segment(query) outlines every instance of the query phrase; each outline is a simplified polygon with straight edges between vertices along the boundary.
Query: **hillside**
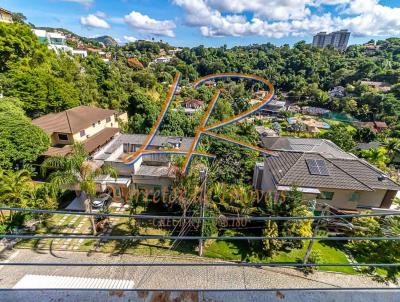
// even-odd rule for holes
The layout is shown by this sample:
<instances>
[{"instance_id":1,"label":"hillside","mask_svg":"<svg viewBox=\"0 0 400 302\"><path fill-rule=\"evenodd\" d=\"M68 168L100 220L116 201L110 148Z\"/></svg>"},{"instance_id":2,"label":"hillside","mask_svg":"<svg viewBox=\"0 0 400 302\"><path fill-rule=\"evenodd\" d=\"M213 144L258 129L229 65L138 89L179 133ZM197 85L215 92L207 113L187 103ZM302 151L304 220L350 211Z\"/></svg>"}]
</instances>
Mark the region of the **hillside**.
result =
<instances>
[{"instance_id":1,"label":"hillside","mask_svg":"<svg viewBox=\"0 0 400 302\"><path fill-rule=\"evenodd\" d=\"M76 48L87 47L91 47L100 48L104 45L105 47L114 46L118 45L117 41L110 36L102 36L94 38L91 38L83 37L63 28L41 27L35 27L38 29L42 29L48 31L57 31L63 33L67 38L67 43L71 46Z\"/></svg>"}]
</instances>

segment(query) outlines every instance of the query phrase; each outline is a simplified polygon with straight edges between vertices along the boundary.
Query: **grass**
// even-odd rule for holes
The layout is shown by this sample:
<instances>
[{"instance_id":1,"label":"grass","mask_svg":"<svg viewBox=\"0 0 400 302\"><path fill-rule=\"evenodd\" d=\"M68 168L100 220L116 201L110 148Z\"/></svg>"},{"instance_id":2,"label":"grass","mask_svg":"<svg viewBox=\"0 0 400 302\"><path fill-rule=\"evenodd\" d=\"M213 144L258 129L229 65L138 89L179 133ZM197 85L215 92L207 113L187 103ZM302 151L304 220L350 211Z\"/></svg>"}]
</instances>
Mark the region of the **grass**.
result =
<instances>
[{"instance_id":1,"label":"grass","mask_svg":"<svg viewBox=\"0 0 400 302\"><path fill-rule=\"evenodd\" d=\"M212 258L218 258L228 260L244 261L248 259L252 262L281 263L279 262L293 263L301 261L305 255L308 243L305 242L304 248L298 249L294 249L287 252L282 251L269 258L261 259L253 255L248 257L247 252L248 248L247 243L240 241L236 242L222 241L217 241L205 250L204 256ZM349 263L345 255L334 243L317 241L313 245L313 251L318 251L323 259L324 263ZM352 267L328 267L320 266L319 270L339 272L351 274L356 274Z\"/></svg>"},{"instance_id":2,"label":"grass","mask_svg":"<svg viewBox=\"0 0 400 302\"><path fill-rule=\"evenodd\" d=\"M182 241L171 250L172 240L164 240L152 239L150 240L140 240L106 241L99 251L106 253L117 254L127 253L134 255L150 256L175 255L197 255L196 248L199 242L195 241ZM293 263L301 261L305 255L308 243L306 241L303 248L299 249L293 249L289 251L282 251L269 258L261 259L254 255L249 255L249 247L247 241L208 241L204 253L205 257L227 260L258 262L280 262ZM56 214L49 218L45 222L36 232L37 235L43 234L56 233L64 231L71 232L79 223L83 218L84 224L82 229L87 230L87 234L90 234L90 222L83 217L77 220L70 229L67 226L75 216L70 214L60 227L57 225L60 221L63 215ZM313 251L318 251L325 263L348 263L346 256L338 247L335 243L316 241L313 247ZM114 225L110 235L124 235L131 234L128 218L119 218ZM152 225L144 225L139 227L138 231L140 235L169 235L169 231L153 227ZM52 240L23 240L18 242L17 246L20 248L28 248L37 249L39 243L46 243L42 248L49 248ZM346 273L351 274L356 274L352 267L325 267L321 266L320 270ZM78 250L87 252L93 251L99 240L85 240L80 246ZM56 249L63 245L62 240L56 245L52 246ZM68 243L72 244L73 240Z\"/></svg>"}]
</instances>

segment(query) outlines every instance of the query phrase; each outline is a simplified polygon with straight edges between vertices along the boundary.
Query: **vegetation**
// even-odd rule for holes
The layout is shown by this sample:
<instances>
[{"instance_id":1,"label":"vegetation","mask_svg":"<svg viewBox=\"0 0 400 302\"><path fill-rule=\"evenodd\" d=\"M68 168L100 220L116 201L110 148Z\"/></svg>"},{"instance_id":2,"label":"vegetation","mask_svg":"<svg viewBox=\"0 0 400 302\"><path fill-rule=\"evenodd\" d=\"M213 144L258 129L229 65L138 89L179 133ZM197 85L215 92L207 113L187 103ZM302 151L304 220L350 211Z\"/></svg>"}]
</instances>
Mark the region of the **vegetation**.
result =
<instances>
[{"instance_id":1,"label":"vegetation","mask_svg":"<svg viewBox=\"0 0 400 302\"><path fill-rule=\"evenodd\" d=\"M1 146L0 153L0 169L17 169L28 168L30 164L34 163L38 158L40 154L47 150L50 145L49 139L46 133L41 129L31 123L30 119L26 117L24 110L21 107L21 103L14 99L8 98L2 98L0 104L0 142Z\"/></svg>"},{"instance_id":2,"label":"vegetation","mask_svg":"<svg viewBox=\"0 0 400 302\"><path fill-rule=\"evenodd\" d=\"M96 194L96 178L105 175L111 175L116 178L117 176L115 169L107 165L96 167L94 164L87 161L88 155L81 144L76 144L73 148L73 152L66 156L56 156L46 158L41 166L42 175L44 176L48 170L53 170L49 177L49 182L55 190L75 188L75 190L80 192L85 198L85 207L87 212L92 213L92 201ZM93 216L90 216L90 218L94 235L96 235L96 229Z\"/></svg>"},{"instance_id":3,"label":"vegetation","mask_svg":"<svg viewBox=\"0 0 400 302\"><path fill-rule=\"evenodd\" d=\"M399 240L391 240L373 241L363 240L353 241L351 240L345 245L352 253L358 262L363 263L398 263L400 260L400 256L399 252L400 244ZM395 237L400 235L400 218L396 216L390 216L388 217L356 217L352 219L352 223L357 227L347 233L347 235L357 237L379 237L388 236ZM370 267L364 270L370 273L374 272L383 275L385 280L395 282L400 271L399 267L387 267L378 269Z\"/></svg>"},{"instance_id":4,"label":"vegetation","mask_svg":"<svg viewBox=\"0 0 400 302\"><path fill-rule=\"evenodd\" d=\"M0 104L0 203L8 206L25 207L56 208L60 192L68 187L81 191L88 196L87 211L91 211L91 201L95 195L95 178L102 174L116 175L110 167L97 168L86 162L87 155L78 144L71 155L46 159L42 166L43 175L49 173L49 185L38 185L32 181L31 166L49 146L49 139L43 131L31 124L30 120L51 112L57 112L80 105L92 105L129 112L129 121L124 132L147 134L154 124L174 76L179 71L183 74L182 88L160 129L162 135L194 136L204 111L189 116L179 109L183 100L194 98L209 104L216 87L224 90L209 122L216 123L249 108L252 92L262 87L248 81L231 81L217 82L215 87L202 86L197 90L187 84L201 76L221 72L238 72L255 74L270 79L274 84L280 98L286 92L290 101L302 105L316 106L354 117L360 121L385 121L390 128L378 134L368 128L356 129L340 121L321 134L322 138L330 139L346 151L355 152L384 170L399 164L400 150L400 39L394 38L378 42L380 49L374 55L366 54L360 46L352 46L344 53L330 48L318 49L299 41L292 47L285 45L279 47L269 44L227 48L207 48L203 46L182 49L168 64L155 64L153 60L173 47L163 42L138 41L119 47L106 36L98 39L108 44L107 49L113 59L108 64L94 53L83 59L65 54L56 54L40 43L21 15L15 14L15 24L0 23L0 91L3 97ZM260 200L252 192L249 186L255 162L260 159L257 154L210 137L203 137L199 145L199 150L217 155L218 160L212 164L196 157L193 165L206 165L209 169L207 215L221 218L250 215L259 216L310 216L310 211L302 202L301 193L295 190L280 198L265 195ZM305 254L305 241L291 242L270 239L259 242L245 242L243 248L228 242L213 242L206 251L205 255L252 261L296 261ZM233 228L210 223L205 226L205 233L276 237L281 236L311 236L311 220L286 221L250 222L244 227ZM394 263L399 263L399 243L395 241L350 241L345 245L360 261ZM355 218L352 223L362 227L347 233L354 236L381 236L389 234L399 236L399 222L395 219ZM253 123L244 122L216 130L220 134L256 145L260 140ZM317 241L310 261L347 262L339 247ZM1 230L22 227L29 215L12 213L7 216L1 213ZM190 177L177 179L176 187L190 192L191 197L198 195L198 176L194 171ZM199 204L188 210L187 202L169 205L159 203L155 206L158 211L174 211L188 214L198 214ZM390 91L383 92L362 84L363 80L384 81L394 85ZM154 232L151 228L139 227L128 221L118 231L122 234L137 232ZM131 207L132 214L140 207L152 211L142 194L138 194ZM382 145L377 149L357 151L356 144L377 141ZM284 133L288 126L278 119L268 124L279 133ZM328 92L339 84L346 90L343 97L331 96ZM393 280L398 272L397 267L384 270L387 278ZM299 135L305 129L295 124L292 130ZM99 42L91 39L87 45L100 46ZM92 231L96 232L95 222L91 219ZM331 269L352 272L351 268ZM159 241L163 247L171 247L167 243ZM163 234L170 232L163 229Z\"/></svg>"}]
</instances>

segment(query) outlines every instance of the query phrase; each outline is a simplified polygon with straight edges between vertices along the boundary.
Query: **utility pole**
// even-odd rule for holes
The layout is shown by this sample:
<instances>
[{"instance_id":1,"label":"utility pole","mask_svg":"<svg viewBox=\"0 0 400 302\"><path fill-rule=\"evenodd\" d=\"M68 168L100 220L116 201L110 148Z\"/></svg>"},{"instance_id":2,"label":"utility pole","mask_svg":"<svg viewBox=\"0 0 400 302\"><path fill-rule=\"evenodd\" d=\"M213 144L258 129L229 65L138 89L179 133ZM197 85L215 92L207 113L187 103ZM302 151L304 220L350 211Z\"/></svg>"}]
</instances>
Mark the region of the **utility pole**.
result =
<instances>
[{"instance_id":1,"label":"utility pole","mask_svg":"<svg viewBox=\"0 0 400 302\"><path fill-rule=\"evenodd\" d=\"M310 241L305 255L303 260L303 264L307 264L309 257L311 253L312 248L315 241L314 239L310 239L312 240ZM323 219L319 219L313 231L312 237L315 238L317 235L319 228L321 224L321 220ZM321 213L321 216L324 216L326 212L326 208L325 205Z\"/></svg>"},{"instance_id":2,"label":"utility pole","mask_svg":"<svg viewBox=\"0 0 400 302\"><path fill-rule=\"evenodd\" d=\"M200 220L201 226L201 237L203 237L204 233L204 223L205 205L207 193L206 192L207 175L207 171L206 170L202 170L201 172L200 170L200 180L203 186L200 197L201 199L201 222ZM201 239L199 239L199 256L202 256L203 252L203 240Z\"/></svg>"}]
</instances>

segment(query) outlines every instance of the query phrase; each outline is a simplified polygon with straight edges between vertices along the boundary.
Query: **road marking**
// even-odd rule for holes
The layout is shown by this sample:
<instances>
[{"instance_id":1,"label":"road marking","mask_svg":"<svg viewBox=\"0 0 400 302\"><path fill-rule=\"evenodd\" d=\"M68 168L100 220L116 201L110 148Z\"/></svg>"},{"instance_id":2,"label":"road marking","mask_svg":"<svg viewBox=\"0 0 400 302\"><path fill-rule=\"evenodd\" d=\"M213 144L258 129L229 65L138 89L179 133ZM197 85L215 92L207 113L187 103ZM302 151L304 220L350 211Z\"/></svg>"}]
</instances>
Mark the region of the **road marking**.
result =
<instances>
[{"instance_id":1,"label":"road marking","mask_svg":"<svg viewBox=\"0 0 400 302\"><path fill-rule=\"evenodd\" d=\"M19 252L20 251L17 251L15 252L11 255L4 261L2 262L4 263L8 263L17 256L18 256ZM5 265L0 265L0 271L4 266Z\"/></svg>"}]
</instances>

